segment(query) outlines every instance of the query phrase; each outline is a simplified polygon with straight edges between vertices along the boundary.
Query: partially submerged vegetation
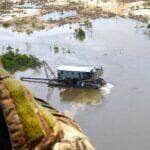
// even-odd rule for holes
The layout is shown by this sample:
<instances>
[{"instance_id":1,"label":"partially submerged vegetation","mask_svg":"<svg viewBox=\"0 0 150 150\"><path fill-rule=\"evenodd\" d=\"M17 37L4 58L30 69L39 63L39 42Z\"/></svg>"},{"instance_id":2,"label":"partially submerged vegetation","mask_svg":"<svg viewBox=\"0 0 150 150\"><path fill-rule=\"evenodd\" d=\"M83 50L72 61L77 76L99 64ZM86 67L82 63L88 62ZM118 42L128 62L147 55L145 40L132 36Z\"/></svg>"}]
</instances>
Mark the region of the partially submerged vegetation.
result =
<instances>
[{"instance_id":1,"label":"partially submerged vegetation","mask_svg":"<svg viewBox=\"0 0 150 150\"><path fill-rule=\"evenodd\" d=\"M12 47L8 46L6 50L6 52L1 55L1 60L3 64L4 67L7 71L14 72L18 70L24 70L28 68L33 68L40 67L41 65L41 63L39 59L32 55L22 54L20 54L18 49L14 50Z\"/></svg>"},{"instance_id":2,"label":"partially submerged vegetation","mask_svg":"<svg viewBox=\"0 0 150 150\"><path fill-rule=\"evenodd\" d=\"M37 17L32 17L30 18L14 18L13 20L9 21L7 21L3 22L2 26L6 28L10 27L11 26L13 27L11 28L15 31L20 32L26 32L28 34L32 33L34 30L41 30L45 28L42 22L37 19Z\"/></svg>"},{"instance_id":3,"label":"partially submerged vegetation","mask_svg":"<svg viewBox=\"0 0 150 150\"><path fill-rule=\"evenodd\" d=\"M67 54L76 53L69 48L66 48L61 46L57 44L54 44L50 46L51 53L52 52L56 54L59 53Z\"/></svg>"},{"instance_id":4,"label":"partially submerged vegetation","mask_svg":"<svg viewBox=\"0 0 150 150\"><path fill-rule=\"evenodd\" d=\"M142 21L148 23L150 19L150 2L146 0L144 1L139 1L131 3L129 3L129 11L128 16L131 18L138 19L136 20Z\"/></svg>"},{"instance_id":5,"label":"partially submerged vegetation","mask_svg":"<svg viewBox=\"0 0 150 150\"><path fill-rule=\"evenodd\" d=\"M6 10L6 3L2 2L0 4L0 8L1 12L2 10Z\"/></svg>"},{"instance_id":6,"label":"partially submerged vegetation","mask_svg":"<svg viewBox=\"0 0 150 150\"><path fill-rule=\"evenodd\" d=\"M7 0L4 2L0 2L0 12L3 12L7 10L10 10L12 6L12 3L8 2L7 1Z\"/></svg>"},{"instance_id":7,"label":"partially submerged vegetation","mask_svg":"<svg viewBox=\"0 0 150 150\"><path fill-rule=\"evenodd\" d=\"M94 19L100 17L112 17L116 14L104 11L99 7L93 7L87 6L85 7L84 3L71 3L71 2L66 4L62 5L56 4L49 5L45 5L37 11L37 13L34 12L34 8L30 10L29 10L30 12L32 10L34 13L31 12L31 15L27 14L27 9L22 10L21 8L15 8L17 9L16 14L15 12L12 16L12 13L9 13L5 16L0 18L4 19L2 22L2 26L6 28L10 26L11 26L14 31L21 32L32 33L33 31L42 29L47 28L51 28L55 26L60 25L75 23L82 23L86 25L90 25L89 22L86 22L88 19L84 22L84 18L89 18ZM61 17L60 15L60 18L55 20L51 19L45 20L43 18L44 15L49 13L53 13L54 12L64 12L61 14L65 16ZM17 12L18 10L18 13L21 13L18 17ZM73 14L71 13L68 12L73 12ZM49 3L44 2L47 4Z\"/></svg>"},{"instance_id":8,"label":"partially submerged vegetation","mask_svg":"<svg viewBox=\"0 0 150 150\"><path fill-rule=\"evenodd\" d=\"M145 1L139 2L141 1L133 2L128 2L124 3L123 1L96 1L98 2L86 0L85 2L70 1L64 0L63 2L55 1L41 1L38 5L38 7L34 7L38 1L34 2L36 1L30 2L34 6L30 8L26 7L24 9L24 0L21 0L19 6L14 3L15 4L8 5L7 3L7 7L12 8L9 6L13 5L12 10L7 13L7 15L1 16L0 15L0 20L2 20L2 26L7 28L7 27L11 26L12 27L14 31L21 32L31 33L36 30L46 29L53 28L54 26L74 23L78 23L85 24L85 26L90 27L91 25L89 19L94 19L102 17L108 18L117 16L134 18L145 22L148 22L149 18L149 14L150 6L149 1ZM4 10L6 7L6 5L4 2L1 6ZM45 20L44 17L46 15L50 15L50 18ZM148 14L148 15L145 15L145 11ZM69 12L73 12L74 13L69 13Z\"/></svg>"},{"instance_id":9,"label":"partially submerged vegetation","mask_svg":"<svg viewBox=\"0 0 150 150\"><path fill-rule=\"evenodd\" d=\"M7 28L11 25L10 24L9 22L5 22L1 25L5 28Z\"/></svg>"},{"instance_id":10,"label":"partially submerged vegetation","mask_svg":"<svg viewBox=\"0 0 150 150\"><path fill-rule=\"evenodd\" d=\"M85 27L90 28L92 28L92 23L88 18L86 19L85 19L84 23Z\"/></svg>"},{"instance_id":11,"label":"partially submerged vegetation","mask_svg":"<svg viewBox=\"0 0 150 150\"><path fill-rule=\"evenodd\" d=\"M85 36L85 32L82 28L78 28L76 29L75 30L75 37L80 40L84 40L86 35Z\"/></svg>"}]
</instances>

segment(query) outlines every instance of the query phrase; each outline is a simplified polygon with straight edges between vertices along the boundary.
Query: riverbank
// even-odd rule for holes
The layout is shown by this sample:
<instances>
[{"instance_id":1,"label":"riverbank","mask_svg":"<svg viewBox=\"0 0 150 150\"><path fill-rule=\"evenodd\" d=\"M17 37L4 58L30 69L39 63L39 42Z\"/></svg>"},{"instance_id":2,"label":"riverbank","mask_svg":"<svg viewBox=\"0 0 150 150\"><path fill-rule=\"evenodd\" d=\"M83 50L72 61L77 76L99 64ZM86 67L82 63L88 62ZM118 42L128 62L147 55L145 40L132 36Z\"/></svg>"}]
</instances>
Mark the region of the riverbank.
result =
<instances>
[{"instance_id":1,"label":"riverbank","mask_svg":"<svg viewBox=\"0 0 150 150\"><path fill-rule=\"evenodd\" d=\"M43 149L62 150L69 149L71 150L76 149L80 150L84 149L95 150L95 149L87 137L76 123L74 120L72 120L57 110L53 108L43 99L35 98L27 88L19 81L13 78L8 72L1 68L0 69L0 108L1 116L0 120L3 121L3 127L0 128L0 139L2 139L1 146L0 146L3 150L5 147L9 147L11 149ZM3 128L6 127L5 131Z\"/></svg>"},{"instance_id":2,"label":"riverbank","mask_svg":"<svg viewBox=\"0 0 150 150\"><path fill-rule=\"evenodd\" d=\"M65 24L70 24L75 23L84 24L86 19L94 19L102 17L105 18L116 17L114 16L127 17L137 19L144 22L149 23L150 15L150 4L142 1L127 3L111 1L104 2L100 1L98 1L92 0L94 1L85 0L81 2L76 1L70 2L69 2L65 0L61 0L61 1L50 2L36 3L24 3L19 5L15 3L10 6L11 10L9 10L1 12L0 18L1 26L6 27L11 27L13 31L31 33L36 30L40 30L52 28L55 26L59 26ZM57 19L48 18L46 21L43 17L44 15L49 14L56 12L64 14L69 12L70 11L75 11L77 15L69 16L69 15L65 17L60 16L60 18L56 20Z\"/></svg>"}]
</instances>

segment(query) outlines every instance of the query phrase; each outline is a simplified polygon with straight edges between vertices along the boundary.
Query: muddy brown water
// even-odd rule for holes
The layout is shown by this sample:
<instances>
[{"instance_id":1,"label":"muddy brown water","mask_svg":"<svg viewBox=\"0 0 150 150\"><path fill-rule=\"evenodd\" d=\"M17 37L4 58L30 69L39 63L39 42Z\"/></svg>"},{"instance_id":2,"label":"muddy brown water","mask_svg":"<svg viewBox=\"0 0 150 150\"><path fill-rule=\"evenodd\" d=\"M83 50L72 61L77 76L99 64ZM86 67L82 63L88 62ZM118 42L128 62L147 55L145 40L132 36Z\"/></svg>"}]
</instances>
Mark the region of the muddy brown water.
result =
<instances>
[{"instance_id":1,"label":"muddy brown water","mask_svg":"<svg viewBox=\"0 0 150 150\"><path fill-rule=\"evenodd\" d=\"M104 78L108 83L107 87L101 89L103 90L63 88L51 88L43 84L23 83L33 91L35 95L49 100L51 105L71 116L77 121L84 131L90 138L97 150L150 150L150 121L149 117L150 109L150 40L145 24L134 20L118 18L113 18L111 19L100 19L93 21L93 29L86 29L86 37L83 41L77 40L74 36L74 30L79 24L67 25L54 28L49 30L37 31L29 35L22 33L11 32L11 29L6 29L0 28L0 46L2 50L6 45L10 45L14 48L19 48L21 53L33 54L43 60L46 60L56 73L56 67L60 65L103 65L104 69ZM32 70L30 69L23 72L18 72L15 74L18 79L22 76L39 77L45 77L43 68L40 70ZM55 51L55 46L59 47L59 50Z\"/></svg>"}]
</instances>

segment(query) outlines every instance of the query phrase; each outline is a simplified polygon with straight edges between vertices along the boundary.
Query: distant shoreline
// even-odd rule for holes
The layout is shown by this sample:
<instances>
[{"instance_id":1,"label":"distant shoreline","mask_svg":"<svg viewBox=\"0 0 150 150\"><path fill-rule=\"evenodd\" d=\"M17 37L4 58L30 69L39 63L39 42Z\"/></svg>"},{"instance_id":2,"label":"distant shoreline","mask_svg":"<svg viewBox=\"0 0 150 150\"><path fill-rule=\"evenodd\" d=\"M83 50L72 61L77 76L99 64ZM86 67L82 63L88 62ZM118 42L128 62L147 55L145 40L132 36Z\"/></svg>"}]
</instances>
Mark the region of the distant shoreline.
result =
<instances>
[{"instance_id":1,"label":"distant shoreline","mask_svg":"<svg viewBox=\"0 0 150 150\"><path fill-rule=\"evenodd\" d=\"M80 23L82 24L85 19L94 19L102 17L105 18L109 18L113 17L118 16L125 18L131 18L148 23L149 23L150 17L150 8L149 4L147 5L142 1L127 3L111 1L104 2L96 0L91 1L89 0L85 0L82 2L68 2L65 0L59 0L61 1L49 2L44 2L39 4L36 8L31 5L33 5L37 4L35 3L29 3L31 8L23 8L23 4L19 5L19 7L18 8L18 3L11 3L10 7L7 11L1 12L0 19L1 26L8 27L12 27L13 30L18 32L22 32L31 33L35 30L47 29L51 28L65 24ZM56 12L60 12L71 11L69 10L73 10L77 12L77 16L71 16L57 20L53 20L47 21L43 20L43 15L49 13Z\"/></svg>"}]
</instances>

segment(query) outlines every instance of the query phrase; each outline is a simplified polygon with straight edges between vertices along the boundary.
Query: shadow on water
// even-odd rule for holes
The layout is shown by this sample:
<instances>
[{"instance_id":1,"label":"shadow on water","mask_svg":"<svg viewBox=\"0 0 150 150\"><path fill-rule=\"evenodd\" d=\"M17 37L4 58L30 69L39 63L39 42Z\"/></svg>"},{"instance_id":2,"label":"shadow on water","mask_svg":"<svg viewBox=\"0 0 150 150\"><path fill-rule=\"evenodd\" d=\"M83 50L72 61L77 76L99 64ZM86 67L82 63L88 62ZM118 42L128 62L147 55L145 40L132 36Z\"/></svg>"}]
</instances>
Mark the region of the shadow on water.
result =
<instances>
[{"instance_id":1,"label":"shadow on water","mask_svg":"<svg viewBox=\"0 0 150 150\"><path fill-rule=\"evenodd\" d=\"M106 95L110 93L113 87L113 85L109 83L108 82L105 86L100 89L87 89L83 88L85 89L79 88L67 88L60 90L59 94L60 98L60 101L65 102L71 103L71 102L75 103L86 104L93 105L97 105L102 103Z\"/></svg>"},{"instance_id":2,"label":"shadow on water","mask_svg":"<svg viewBox=\"0 0 150 150\"><path fill-rule=\"evenodd\" d=\"M103 104L103 103L105 96L107 93L104 88L100 89L90 89L72 88L53 88L49 87L48 90L47 95L47 99L50 100L51 100L52 96L53 98L56 92L57 94L56 98L57 96L59 100L59 101L54 102L53 99L51 102L53 106L57 105L57 103L61 104L61 107L63 107L62 111L68 116L72 118L72 119L79 114L80 111L84 111L86 108L86 106L99 105ZM56 91L57 89L57 92ZM69 107L66 107L67 106Z\"/></svg>"},{"instance_id":3,"label":"shadow on water","mask_svg":"<svg viewBox=\"0 0 150 150\"><path fill-rule=\"evenodd\" d=\"M71 102L83 104L101 104L104 97L104 96L101 90L95 89L87 89L71 88L65 88L64 90L60 91L60 100L64 102L69 102L67 103Z\"/></svg>"}]
</instances>

